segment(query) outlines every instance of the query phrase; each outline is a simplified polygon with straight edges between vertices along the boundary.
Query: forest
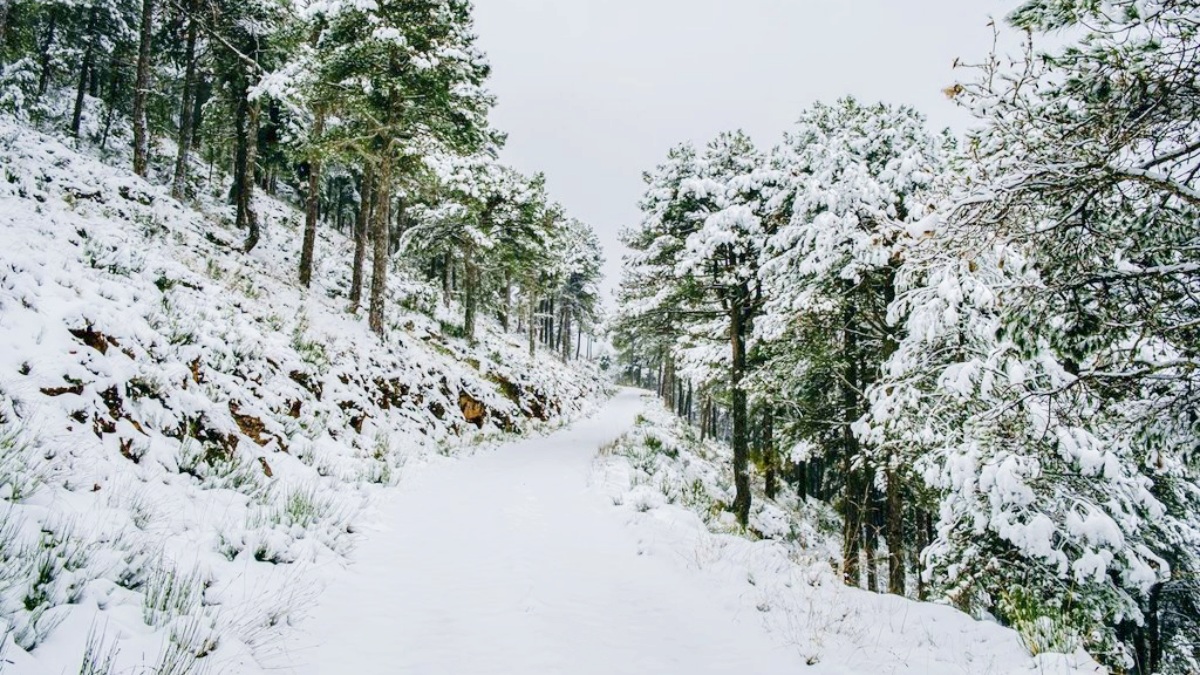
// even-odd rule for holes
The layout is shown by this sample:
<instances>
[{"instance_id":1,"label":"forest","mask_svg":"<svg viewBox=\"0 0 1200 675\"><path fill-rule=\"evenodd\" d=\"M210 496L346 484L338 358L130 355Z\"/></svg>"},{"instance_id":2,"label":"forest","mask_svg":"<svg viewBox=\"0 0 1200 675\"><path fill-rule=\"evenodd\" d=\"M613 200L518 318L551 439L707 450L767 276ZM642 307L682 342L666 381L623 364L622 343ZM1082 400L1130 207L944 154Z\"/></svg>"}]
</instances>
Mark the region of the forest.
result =
<instances>
[{"instance_id":1,"label":"forest","mask_svg":"<svg viewBox=\"0 0 1200 675\"><path fill-rule=\"evenodd\" d=\"M629 248L613 330L625 381L653 388L678 415L732 444L736 495L731 507L744 526L751 512L751 481L761 474L768 497L782 480L837 508L842 524L842 574L846 585L951 603L973 614L988 612L1057 652L1083 647L1111 667L1146 672L1195 672L1200 605L1197 437L1200 430L1200 183L1200 111L1198 99L1200 5L1191 2L1025 2L998 31L1022 40L1023 59L987 53L958 65L962 81L944 92L980 122L963 140L928 128L921 113L904 106L843 100L811 106L775 148L761 150L742 132L723 133L701 148L682 143L644 177L643 221L623 235Z\"/></svg>"},{"instance_id":2,"label":"forest","mask_svg":"<svg viewBox=\"0 0 1200 675\"><path fill-rule=\"evenodd\" d=\"M682 142L645 173L640 222L625 224L623 276L611 307L601 293L604 252L596 232L550 198L544 175L525 175L500 160L506 135L492 126L489 60L477 45L469 0L0 0L0 113L164 187L179 204L219 203L222 219L239 233L235 252L249 257L278 224L264 198L292 205L304 216L289 274L306 290L334 267L349 274L345 307L386 345L399 329L390 318L420 305L448 336L475 347L490 326L564 362L598 357L622 385L652 390L679 419L732 449L733 502L724 505L749 537L755 489L772 499L784 488L836 512L841 546L838 574L844 585L951 606L1015 629L1032 652L1086 653L1117 673L1196 673L1200 665L1200 0L1025 0L994 27L998 44L1019 44L1013 55L988 44L958 61L944 95L976 118L966 135L933 129L915 107L847 98L811 104L769 149L734 129L703 144ZM389 285L413 279L437 293L434 303L389 308ZM334 231L352 243L350 256L321 250L322 236Z\"/></svg>"},{"instance_id":3,"label":"forest","mask_svg":"<svg viewBox=\"0 0 1200 675\"><path fill-rule=\"evenodd\" d=\"M497 160L505 135L489 126L487 115L495 100L484 85L490 71L485 55L474 46L469 2L311 3L302 8L279 2L177 2L173 0L5 1L0 11L0 109L52 127L103 150L128 148L134 173L169 184L176 199L185 200L210 187L228 198L246 253L256 248L264 225L255 210L255 194L286 195L305 210L305 227L297 275L302 286L311 283L317 229L322 222L353 237L351 309L365 302L372 331L384 333L388 263L397 255L443 285L446 298L461 293L465 336L473 341L477 315L487 311L528 332L531 349L536 342L571 356L579 351L582 335L596 332L601 252L592 230L549 199L541 175L525 176ZM157 157L150 140L158 135L170 140ZM229 186L212 178L216 168L230 177ZM208 175L197 175L197 165L208 166Z\"/></svg>"}]
</instances>

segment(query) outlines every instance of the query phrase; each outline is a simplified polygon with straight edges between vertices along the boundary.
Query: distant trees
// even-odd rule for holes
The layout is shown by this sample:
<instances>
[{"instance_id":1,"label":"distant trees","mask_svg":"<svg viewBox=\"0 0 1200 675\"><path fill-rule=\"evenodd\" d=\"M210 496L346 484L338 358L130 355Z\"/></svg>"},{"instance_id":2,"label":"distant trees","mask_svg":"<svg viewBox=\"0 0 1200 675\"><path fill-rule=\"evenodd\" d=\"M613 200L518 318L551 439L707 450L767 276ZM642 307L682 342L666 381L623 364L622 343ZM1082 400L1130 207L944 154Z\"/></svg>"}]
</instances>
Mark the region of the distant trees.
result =
<instances>
[{"instance_id":1,"label":"distant trees","mask_svg":"<svg viewBox=\"0 0 1200 675\"><path fill-rule=\"evenodd\" d=\"M669 407L733 443L736 465L745 426L768 493L782 472L801 496L831 501L842 517L844 581L876 590L944 598L975 614L989 614L1016 628L1032 651L1072 651L1080 646L1116 669L1187 674L1200 668L1200 488L1197 353L1200 300L1200 112L1194 108L1200 2L1061 1L1022 4L1009 21L1034 33L1068 28L1075 41L1049 53L1028 49L1024 60L1008 67L993 55L948 93L979 114L982 125L960 145L928 132L914 110L846 100L810 108L780 146L766 156L748 153L735 178L713 179L711 156L682 145L647 180L642 222L625 234L630 249L613 336L630 380L657 388ZM722 300L749 291L746 359L716 346L738 338ZM778 448L789 448L789 466L777 467ZM728 134L711 147L731 147ZM746 524L741 503L730 508ZM745 377L725 379L741 366Z\"/></svg>"},{"instance_id":2,"label":"distant trees","mask_svg":"<svg viewBox=\"0 0 1200 675\"><path fill-rule=\"evenodd\" d=\"M418 198L411 213L412 223L400 242L413 256L424 256L431 276L440 276L447 299L456 292L462 299L464 337L473 342L476 338L478 317L485 312L496 317L504 330L520 329L526 324L532 350L536 333L547 347L561 352L564 359L572 358L572 329L576 340L597 323L602 257L598 240L589 227L564 215L560 207L548 201L542 175L528 177L498 163L491 152L462 157L432 154L428 163L436 177L429 185L429 192Z\"/></svg>"},{"instance_id":3,"label":"distant trees","mask_svg":"<svg viewBox=\"0 0 1200 675\"><path fill-rule=\"evenodd\" d=\"M305 287L320 276L319 230L324 225L345 229L354 243L348 301L355 312L365 300L370 329L384 335L390 271L404 260L415 273L438 271L446 298L462 301L465 337L474 341L481 316L491 313L507 331L538 322L543 343L569 357L571 336L596 325L599 248L590 230L547 202L542 177L524 177L496 161L504 136L486 124L493 97L485 88L490 66L475 44L470 3L465 0L294 3L289 0L88 0L84 2L4 0L0 14L0 107L40 124L63 119L72 136L104 148L118 135L139 176L170 183L172 195L181 200L195 196L201 179L191 169L198 158L223 171L233 223L245 233L244 250L253 251L263 235L255 195L295 196L305 215L297 276ZM159 157L152 140L169 135L176 143L172 158ZM514 308L532 306L529 318Z\"/></svg>"}]
</instances>

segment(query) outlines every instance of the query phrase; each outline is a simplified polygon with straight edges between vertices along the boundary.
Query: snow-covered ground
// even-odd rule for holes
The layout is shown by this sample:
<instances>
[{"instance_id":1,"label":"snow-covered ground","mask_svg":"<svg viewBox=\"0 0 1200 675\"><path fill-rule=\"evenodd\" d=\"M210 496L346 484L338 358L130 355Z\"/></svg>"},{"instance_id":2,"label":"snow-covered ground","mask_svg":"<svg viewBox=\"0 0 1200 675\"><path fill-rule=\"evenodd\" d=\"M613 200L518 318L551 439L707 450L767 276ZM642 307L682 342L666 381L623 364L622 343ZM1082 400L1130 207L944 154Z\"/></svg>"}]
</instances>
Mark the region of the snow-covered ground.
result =
<instances>
[{"instance_id":1,"label":"snow-covered ground","mask_svg":"<svg viewBox=\"0 0 1200 675\"><path fill-rule=\"evenodd\" d=\"M356 552L350 574L329 588L289 654L295 675L411 673L615 674L620 673L770 673L794 670L803 665L799 657L763 634L754 616L741 616L681 572L675 559L640 555L639 544L603 495L587 487L595 451L630 428L643 403L639 393L623 391L598 416L551 436L528 440L492 453L435 468L399 487L397 496L383 511L382 525Z\"/></svg>"},{"instance_id":2,"label":"snow-covered ground","mask_svg":"<svg viewBox=\"0 0 1200 675\"><path fill-rule=\"evenodd\" d=\"M730 447L712 441L700 442L695 433L656 402L648 402L631 432L601 450L592 473L592 488L605 496L614 517L623 520L640 556L660 559L671 565L673 578L686 581L691 593L705 597L709 605L768 636L770 643L787 647L785 656L774 655L766 668L746 668L740 672L783 673L952 673L1060 675L1107 672L1083 652L1073 655L1045 654L1032 658L1016 632L989 621L979 621L951 607L845 587L831 565L840 554L836 539L827 531L837 524L827 505L798 499L785 485L774 502L757 493L751 519L752 536L743 535L724 505L733 499ZM740 633L732 633L719 644L733 650Z\"/></svg>"},{"instance_id":3,"label":"snow-covered ground","mask_svg":"<svg viewBox=\"0 0 1200 675\"><path fill-rule=\"evenodd\" d=\"M596 416L557 433L432 467L399 486L344 572L338 574L272 667L293 675L415 673L536 674L910 673L1096 673L1087 657L1029 657L1014 632L944 607L844 588L821 564L800 564L781 543L711 533L693 512L660 499L655 506L642 502L628 480L632 466L612 451L618 438L652 418L662 422L650 397L625 389Z\"/></svg>"}]
</instances>

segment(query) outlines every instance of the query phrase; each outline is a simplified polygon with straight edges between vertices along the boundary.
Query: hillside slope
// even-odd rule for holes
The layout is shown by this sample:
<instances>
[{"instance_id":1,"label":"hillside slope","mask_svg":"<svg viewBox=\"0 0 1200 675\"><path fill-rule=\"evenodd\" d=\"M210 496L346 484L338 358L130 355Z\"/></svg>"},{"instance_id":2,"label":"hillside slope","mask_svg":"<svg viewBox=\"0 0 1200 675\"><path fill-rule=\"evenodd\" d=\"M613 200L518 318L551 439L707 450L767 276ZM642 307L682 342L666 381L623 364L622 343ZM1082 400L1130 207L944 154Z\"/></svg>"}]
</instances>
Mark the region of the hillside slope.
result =
<instances>
[{"instance_id":1,"label":"hillside slope","mask_svg":"<svg viewBox=\"0 0 1200 675\"><path fill-rule=\"evenodd\" d=\"M339 563L352 544L356 523L379 489L397 481L409 463L583 413L605 392L594 372L564 367L551 357L530 358L520 343L490 329L475 348L445 336L445 311L430 288L400 272L391 276L387 339L372 336L361 317L347 312L349 244L337 233L322 233L313 289L306 291L293 284L302 215L281 202L260 199L265 238L252 254L242 254L220 203L205 195L194 209L176 202L162 189L10 120L0 117L0 403L0 670L16 672L254 672L316 590L324 566Z\"/></svg>"},{"instance_id":2,"label":"hillside slope","mask_svg":"<svg viewBox=\"0 0 1200 675\"><path fill-rule=\"evenodd\" d=\"M980 621L950 606L846 587L836 568L841 555L837 517L829 505L799 496L784 484L774 500L756 492L749 534L741 529L727 507L732 500L732 449L726 444L700 438L695 429L677 419L657 401L651 401L637 419L633 430L605 448L594 461L591 482L625 518L630 532L638 540L638 554L673 562L677 575L707 589L706 596L725 605L728 611L759 627L816 673L974 673L998 675L1092 675L1109 672L1081 650L1072 655L1040 653L1037 642L993 621Z\"/></svg>"}]
</instances>

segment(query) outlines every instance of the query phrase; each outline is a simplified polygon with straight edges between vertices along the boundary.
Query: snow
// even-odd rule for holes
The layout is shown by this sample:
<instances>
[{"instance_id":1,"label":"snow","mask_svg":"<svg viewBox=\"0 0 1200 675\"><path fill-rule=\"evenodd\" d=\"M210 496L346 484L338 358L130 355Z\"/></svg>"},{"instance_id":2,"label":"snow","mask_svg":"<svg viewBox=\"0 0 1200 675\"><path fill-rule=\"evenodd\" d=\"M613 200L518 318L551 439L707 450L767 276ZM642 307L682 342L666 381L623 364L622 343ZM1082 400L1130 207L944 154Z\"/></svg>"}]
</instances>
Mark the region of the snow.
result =
<instances>
[{"instance_id":1,"label":"snow","mask_svg":"<svg viewBox=\"0 0 1200 675\"><path fill-rule=\"evenodd\" d=\"M1031 656L1017 633L989 621L978 621L950 607L845 587L834 570L841 551L826 522L832 515L822 503L800 500L784 486L776 501L755 493L750 537L739 531L727 512L714 511L714 505L730 499L729 447L710 440L700 443L688 429L655 402L643 411L633 432L611 449L603 450L595 465L593 484L609 497L638 543L638 555L666 559L675 567L673 577L688 580L698 592L723 606L722 613L756 625L773 643L787 647L787 657L746 673L987 673L1007 675L1022 673L1061 674L1106 672L1085 654ZM771 527L785 520L788 528Z\"/></svg>"},{"instance_id":2,"label":"snow","mask_svg":"<svg viewBox=\"0 0 1200 675\"><path fill-rule=\"evenodd\" d=\"M766 503L754 518L771 539L756 542L709 530L700 516L674 502L663 485L630 484L639 468L611 450L646 427L676 443L668 419L649 395L626 388L594 417L551 435L524 440L490 452L439 463L406 480L380 509L374 526L333 581L270 668L294 675L401 673L639 674L644 673L933 673L1058 674L1094 672L1095 664L1082 655L1029 657L1014 632L947 608L843 587L824 561L790 555L783 546L785 511ZM719 470L679 447L677 455L643 456L633 462L716 484Z\"/></svg>"},{"instance_id":3,"label":"snow","mask_svg":"<svg viewBox=\"0 0 1200 675\"><path fill-rule=\"evenodd\" d=\"M89 643L115 656L115 673L167 672L260 673L319 593L325 576L342 565L387 489L424 465L563 422L592 410L606 389L590 366L565 367L555 358L529 358L523 337L504 335L491 320L483 321L477 348L446 335L462 314L441 307L432 288L399 266L389 280L386 341L370 334L362 317L346 312L350 241L328 228L321 228L313 288L306 292L294 283L303 215L283 202L261 196L256 205L266 229L253 254L242 254L216 184L201 187L195 203L179 204L161 188L2 115L0 120L0 381L0 672L27 675L78 672ZM467 408L484 411L472 424Z\"/></svg>"},{"instance_id":4,"label":"snow","mask_svg":"<svg viewBox=\"0 0 1200 675\"><path fill-rule=\"evenodd\" d=\"M844 588L828 563L830 542L820 533L821 506L757 500L749 539L711 498L728 502L728 456L688 452L678 429L636 392L623 391L594 418L548 436L513 441L502 429L531 433L589 411L602 392L596 373L563 368L551 357L527 358L523 343L484 325L478 349L446 337L438 324L457 321L456 308L439 307L428 286L397 269L389 288L388 340L382 343L345 309L347 241L323 228L315 287L306 293L292 283L300 214L280 201L260 198L265 237L252 255L240 254L211 184L194 205L179 205L162 189L5 118L0 120L0 343L0 636L0 670L20 675L76 672L89 642L117 656L117 672L163 672L165 665L220 673L463 672L713 672L1092 672L1086 659L1068 656L1030 658L1014 632L943 607ZM605 449L647 420L679 453L614 456ZM1074 535L1099 545L1122 536L1114 520L1089 511L1072 524ZM1020 495L1025 467L989 467L991 484ZM1044 519L1012 522L1016 538L1049 541ZM458 414L464 396L478 399L490 413L477 429ZM1101 552L1080 558L1077 575L1099 575L1115 564ZM1124 573L1153 580L1155 572L1131 558ZM714 234L737 219L731 210L713 220ZM226 459L205 457L229 442Z\"/></svg>"},{"instance_id":5,"label":"snow","mask_svg":"<svg viewBox=\"0 0 1200 675\"><path fill-rule=\"evenodd\" d=\"M299 675L354 673L674 673L780 672L804 665L796 655L763 634L753 617L739 615L682 574L674 560L646 553L600 493L586 488L594 452L630 428L643 403L638 393L627 389L592 419L550 436L523 441L497 452L433 468L401 487L382 513L382 524L356 552L350 574L328 588L311 621L301 626L305 636L291 645L292 673Z\"/></svg>"}]
</instances>

